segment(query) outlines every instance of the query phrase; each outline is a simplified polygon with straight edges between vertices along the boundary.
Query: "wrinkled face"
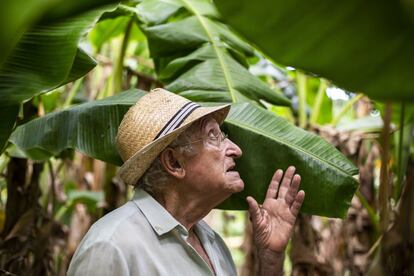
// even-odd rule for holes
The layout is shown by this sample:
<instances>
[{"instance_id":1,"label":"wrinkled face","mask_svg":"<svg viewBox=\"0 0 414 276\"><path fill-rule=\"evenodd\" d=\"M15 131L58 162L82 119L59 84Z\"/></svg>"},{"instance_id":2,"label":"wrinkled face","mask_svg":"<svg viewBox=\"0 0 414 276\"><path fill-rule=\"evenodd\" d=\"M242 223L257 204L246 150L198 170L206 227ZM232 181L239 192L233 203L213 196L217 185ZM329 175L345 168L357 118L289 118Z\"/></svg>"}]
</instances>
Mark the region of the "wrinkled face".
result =
<instances>
[{"instance_id":1,"label":"wrinkled face","mask_svg":"<svg viewBox=\"0 0 414 276\"><path fill-rule=\"evenodd\" d=\"M187 183L200 192L208 196L225 199L233 193L243 191L244 184L239 174L235 169L235 159L241 156L242 152L240 148L228 138L222 140L221 131L219 126L215 119L208 118L201 122L200 133L198 136L200 142L193 144L197 149L197 154L186 159L184 166L186 174Z\"/></svg>"}]
</instances>

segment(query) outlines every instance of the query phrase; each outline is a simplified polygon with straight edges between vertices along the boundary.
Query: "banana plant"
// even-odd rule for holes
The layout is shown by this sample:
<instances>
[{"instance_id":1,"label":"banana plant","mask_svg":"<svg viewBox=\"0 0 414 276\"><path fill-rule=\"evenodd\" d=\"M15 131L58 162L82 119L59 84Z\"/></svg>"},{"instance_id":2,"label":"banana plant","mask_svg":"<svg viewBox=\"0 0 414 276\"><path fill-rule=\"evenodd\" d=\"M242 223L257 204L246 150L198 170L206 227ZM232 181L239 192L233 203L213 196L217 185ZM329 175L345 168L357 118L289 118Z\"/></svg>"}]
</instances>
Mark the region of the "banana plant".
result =
<instances>
[{"instance_id":1,"label":"banana plant","mask_svg":"<svg viewBox=\"0 0 414 276\"><path fill-rule=\"evenodd\" d=\"M113 18L117 14L136 18L147 37L151 54L154 60L159 78L166 84L166 88L193 100L201 102L233 102L232 110L224 126L234 140L242 146L246 152L262 154L247 154L238 162L241 174L246 179L246 188L244 194L235 195L222 205L221 208L236 209L246 209L244 195L252 195L259 199L264 196L264 192L273 172L277 167L284 169L292 163L296 165L303 178L303 187L308 195L302 210L309 213L337 217L343 217L358 183L352 176L357 173L357 169L333 147L323 140L298 128L260 107L261 100L280 105L290 105L289 101L283 96L274 91L248 71L247 57L253 55L254 51L250 45L243 41L218 20L218 15L210 1L177 0L165 1L145 0L135 7L124 6L102 17ZM143 95L142 91L131 91L101 100L87 103L47 115L18 127L9 140L19 147L29 157L36 160L43 160L60 153L69 148L74 148L94 158L118 165L122 162L116 151L114 143L118 125L127 109Z\"/></svg>"},{"instance_id":2,"label":"banana plant","mask_svg":"<svg viewBox=\"0 0 414 276\"><path fill-rule=\"evenodd\" d=\"M211 1L179 0L162 1L156 0L144 0L134 8L139 19L140 25L147 37L151 55L154 60L159 79L165 83L167 89L195 101L207 101L236 102L251 101L259 103L261 99L277 105L290 105L290 101L281 94L269 88L269 86L251 74L248 70L248 64L246 58L254 54L253 48L237 36L224 24L220 22L219 15Z\"/></svg>"},{"instance_id":3,"label":"banana plant","mask_svg":"<svg viewBox=\"0 0 414 276\"><path fill-rule=\"evenodd\" d=\"M49 91L74 80L84 75L96 65L95 60L84 52L78 45L86 30L92 26L103 12L115 8L106 6L102 8L91 10L79 15L69 17L49 23L40 23L32 27L21 35L20 39L5 60L0 69L0 93L1 97L0 106L0 151L3 148L15 124L19 111L22 102L29 99L38 94Z\"/></svg>"},{"instance_id":4,"label":"banana plant","mask_svg":"<svg viewBox=\"0 0 414 276\"><path fill-rule=\"evenodd\" d=\"M177 0L166 1L152 0L144 0L135 6L119 5L117 9L103 16L100 25L104 25L106 19L112 20L111 27L106 30L103 37L91 36L92 43L98 48L102 45L104 41L119 33L126 21L137 23L146 36L151 56L154 62L158 80L165 84L165 88L176 93L195 101L207 101L236 102L251 101L261 105L261 99L276 105L290 106L290 100L279 92L273 90L265 83L249 72L248 57L253 57L255 53L254 49L236 35L224 24L220 22L219 15L211 1ZM142 36L141 32L130 33L130 39L135 39L134 35Z\"/></svg>"},{"instance_id":5,"label":"banana plant","mask_svg":"<svg viewBox=\"0 0 414 276\"><path fill-rule=\"evenodd\" d=\"M89 1L75 0L71 1L57 0L32 0L28 1L24 0L4 0L0 2L0 25L5 26L0 35L0 67L24 33L31 28L40 22L44 24L58 21L64 18L79 14L84 12L106 4L110 4L114 0L93 0Z\"/></svg>"},{"instance_id":6,"label":"banana plant","mask_svg":"<svg viewBox=\"0 0 414 276\"><path fill-rule=\"evenodd\" d=\"M256 1L242 0L228 0L226 1L215 1L218 9L228 24L233 27L249 40L253 42L267 55L275 61L281 64L305 70L334 81L337 85L345 88L350 91L360 91L374 99L414 100L414 55L412 49L414 49L414 9L411 1L388 1L356 0L342 1L318 0L304 1L260 0Z\"/></svg>"},{"instance_id":7,"label":"banana plant","mask_svg":"<svg viewBox=\"0 0 414 276\"><path fill-rule=\"evenodd\" d=\"M306 193L306 197L302 210L307 213L335 217L344 217L358 183L353 177L358 171L353 164L331 145L322 139L289 123L284 119L254 104L247 102L232 105L231 111L223 126L233 140L240 145L244 153L241 159L237 161L237 168L245 182L244 192L234 195L220 206L220 208L242 210L246 209L245 197L250 194L259 200L263 199L268 184L275 169L280 168L285 169L292 164L296 166L298 172L302 177L302 187ZM117 165L123 164L114 145L118 126L124 114L145 92L141 91L129 91L97 101L82 104L62 111L51 113L18 127L9 140L16 145L31 158L37 160L43 160L58 154L68 148L74 148L92 157Z\"/></svg>"}]
</instances>

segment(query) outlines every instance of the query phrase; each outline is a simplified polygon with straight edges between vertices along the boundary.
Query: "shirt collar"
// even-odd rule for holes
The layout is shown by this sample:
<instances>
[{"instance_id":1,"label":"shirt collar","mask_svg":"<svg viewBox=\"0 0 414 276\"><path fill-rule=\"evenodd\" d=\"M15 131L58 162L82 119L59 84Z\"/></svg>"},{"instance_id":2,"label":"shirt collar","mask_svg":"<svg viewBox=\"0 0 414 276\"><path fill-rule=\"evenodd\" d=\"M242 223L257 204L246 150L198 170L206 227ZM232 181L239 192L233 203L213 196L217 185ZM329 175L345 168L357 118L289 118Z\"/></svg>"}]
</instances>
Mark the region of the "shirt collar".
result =
<instances>
[{"instance_id":1,"label":"shirt collar","mask_svg":"<svg viewBox=\"0 0 414 276\"><path fill-rule=\"evenodd\" d=\"M196 225L201 231L198 231L198 233L202 234L206 234L207 236L210 240L214 240L215 236L215 232L212 229L204 220L200 220Z\"/></svg>"},{"instance_id":2,"label":"shirt collar","mask_svg":"<svg viewBox=\"0 0 414 276\"><path fill-rule=\"evenodd\" d=\"M187 229L176 220L159 202L155 200L152 196L142 189L135 189L135 194L132 200L136 205L142 212L156 233L160 236L172 230L177 227L184 235L188 235ZM206 234L209 239L212 240L215 238L215 233L208 224L204 220L200 220L195 226L200 229L199 234Z\"/></svg>"},{"instance_id":3,"label":"shirt collar","mask_svg":"<svg viewBox=\"0 0 414 276\"><path fill-rule=\"evenodd\" d=\"M179 225L180 230L188 231L158 202L149 194L145 191L141 189L136 189L133 201L142 212L156 233L160 236L170 231Z\"/></svg>"}]
</instances>

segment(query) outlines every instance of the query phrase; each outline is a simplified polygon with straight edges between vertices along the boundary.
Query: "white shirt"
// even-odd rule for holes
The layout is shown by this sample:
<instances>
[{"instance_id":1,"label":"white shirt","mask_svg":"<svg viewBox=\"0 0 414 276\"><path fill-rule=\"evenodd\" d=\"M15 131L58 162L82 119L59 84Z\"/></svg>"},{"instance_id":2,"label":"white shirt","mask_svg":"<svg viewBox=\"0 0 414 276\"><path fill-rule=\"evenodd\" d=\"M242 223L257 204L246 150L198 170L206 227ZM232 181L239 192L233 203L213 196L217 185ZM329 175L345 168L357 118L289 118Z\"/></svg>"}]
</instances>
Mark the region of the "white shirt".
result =
<instances>
[{"instance_id":1,"label":"white shirt","mask_svg":"<svg viewBox=\"0 0 414 276\"><path fill-rule=\"evenodd\" d=\"M187 241L188 231L166 210L153 198L143 190L138 188L133 199L100 219L94 223L78 247L71 261L68 272L68 276L77 275L154 275L214 275L206 262ZM236 275L236 269L229 250L219 235L210 228L203 220L194 225L194 229L210 259L216 275Z\"/></svg>"}]
</instances>

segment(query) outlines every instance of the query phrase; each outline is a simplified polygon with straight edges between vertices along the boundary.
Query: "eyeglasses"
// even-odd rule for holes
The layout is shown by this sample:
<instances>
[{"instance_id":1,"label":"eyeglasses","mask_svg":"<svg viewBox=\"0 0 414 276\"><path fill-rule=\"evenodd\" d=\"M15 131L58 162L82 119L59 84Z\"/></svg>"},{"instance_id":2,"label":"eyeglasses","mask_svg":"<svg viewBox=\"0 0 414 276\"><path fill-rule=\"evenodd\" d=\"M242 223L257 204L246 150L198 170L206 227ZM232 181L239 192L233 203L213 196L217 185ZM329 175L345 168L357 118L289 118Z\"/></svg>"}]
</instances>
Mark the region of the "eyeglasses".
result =
<instances>
[{"instance_id":1,"label":"eyeglasses","mask_svg":"<svg viewBox=\"0 0 414 276\"><path fill-rule=\"evenodd\" d=\"M174 148L184 146L203 141L207 139L211 142L211 144L221 149L223 141L228 138L228 135L222 131L216 132L216 133L212 131L210 132L209 132L208 136L203 138L192 141L184 144L174 145Z\"/></svg>"}]
</instances>

